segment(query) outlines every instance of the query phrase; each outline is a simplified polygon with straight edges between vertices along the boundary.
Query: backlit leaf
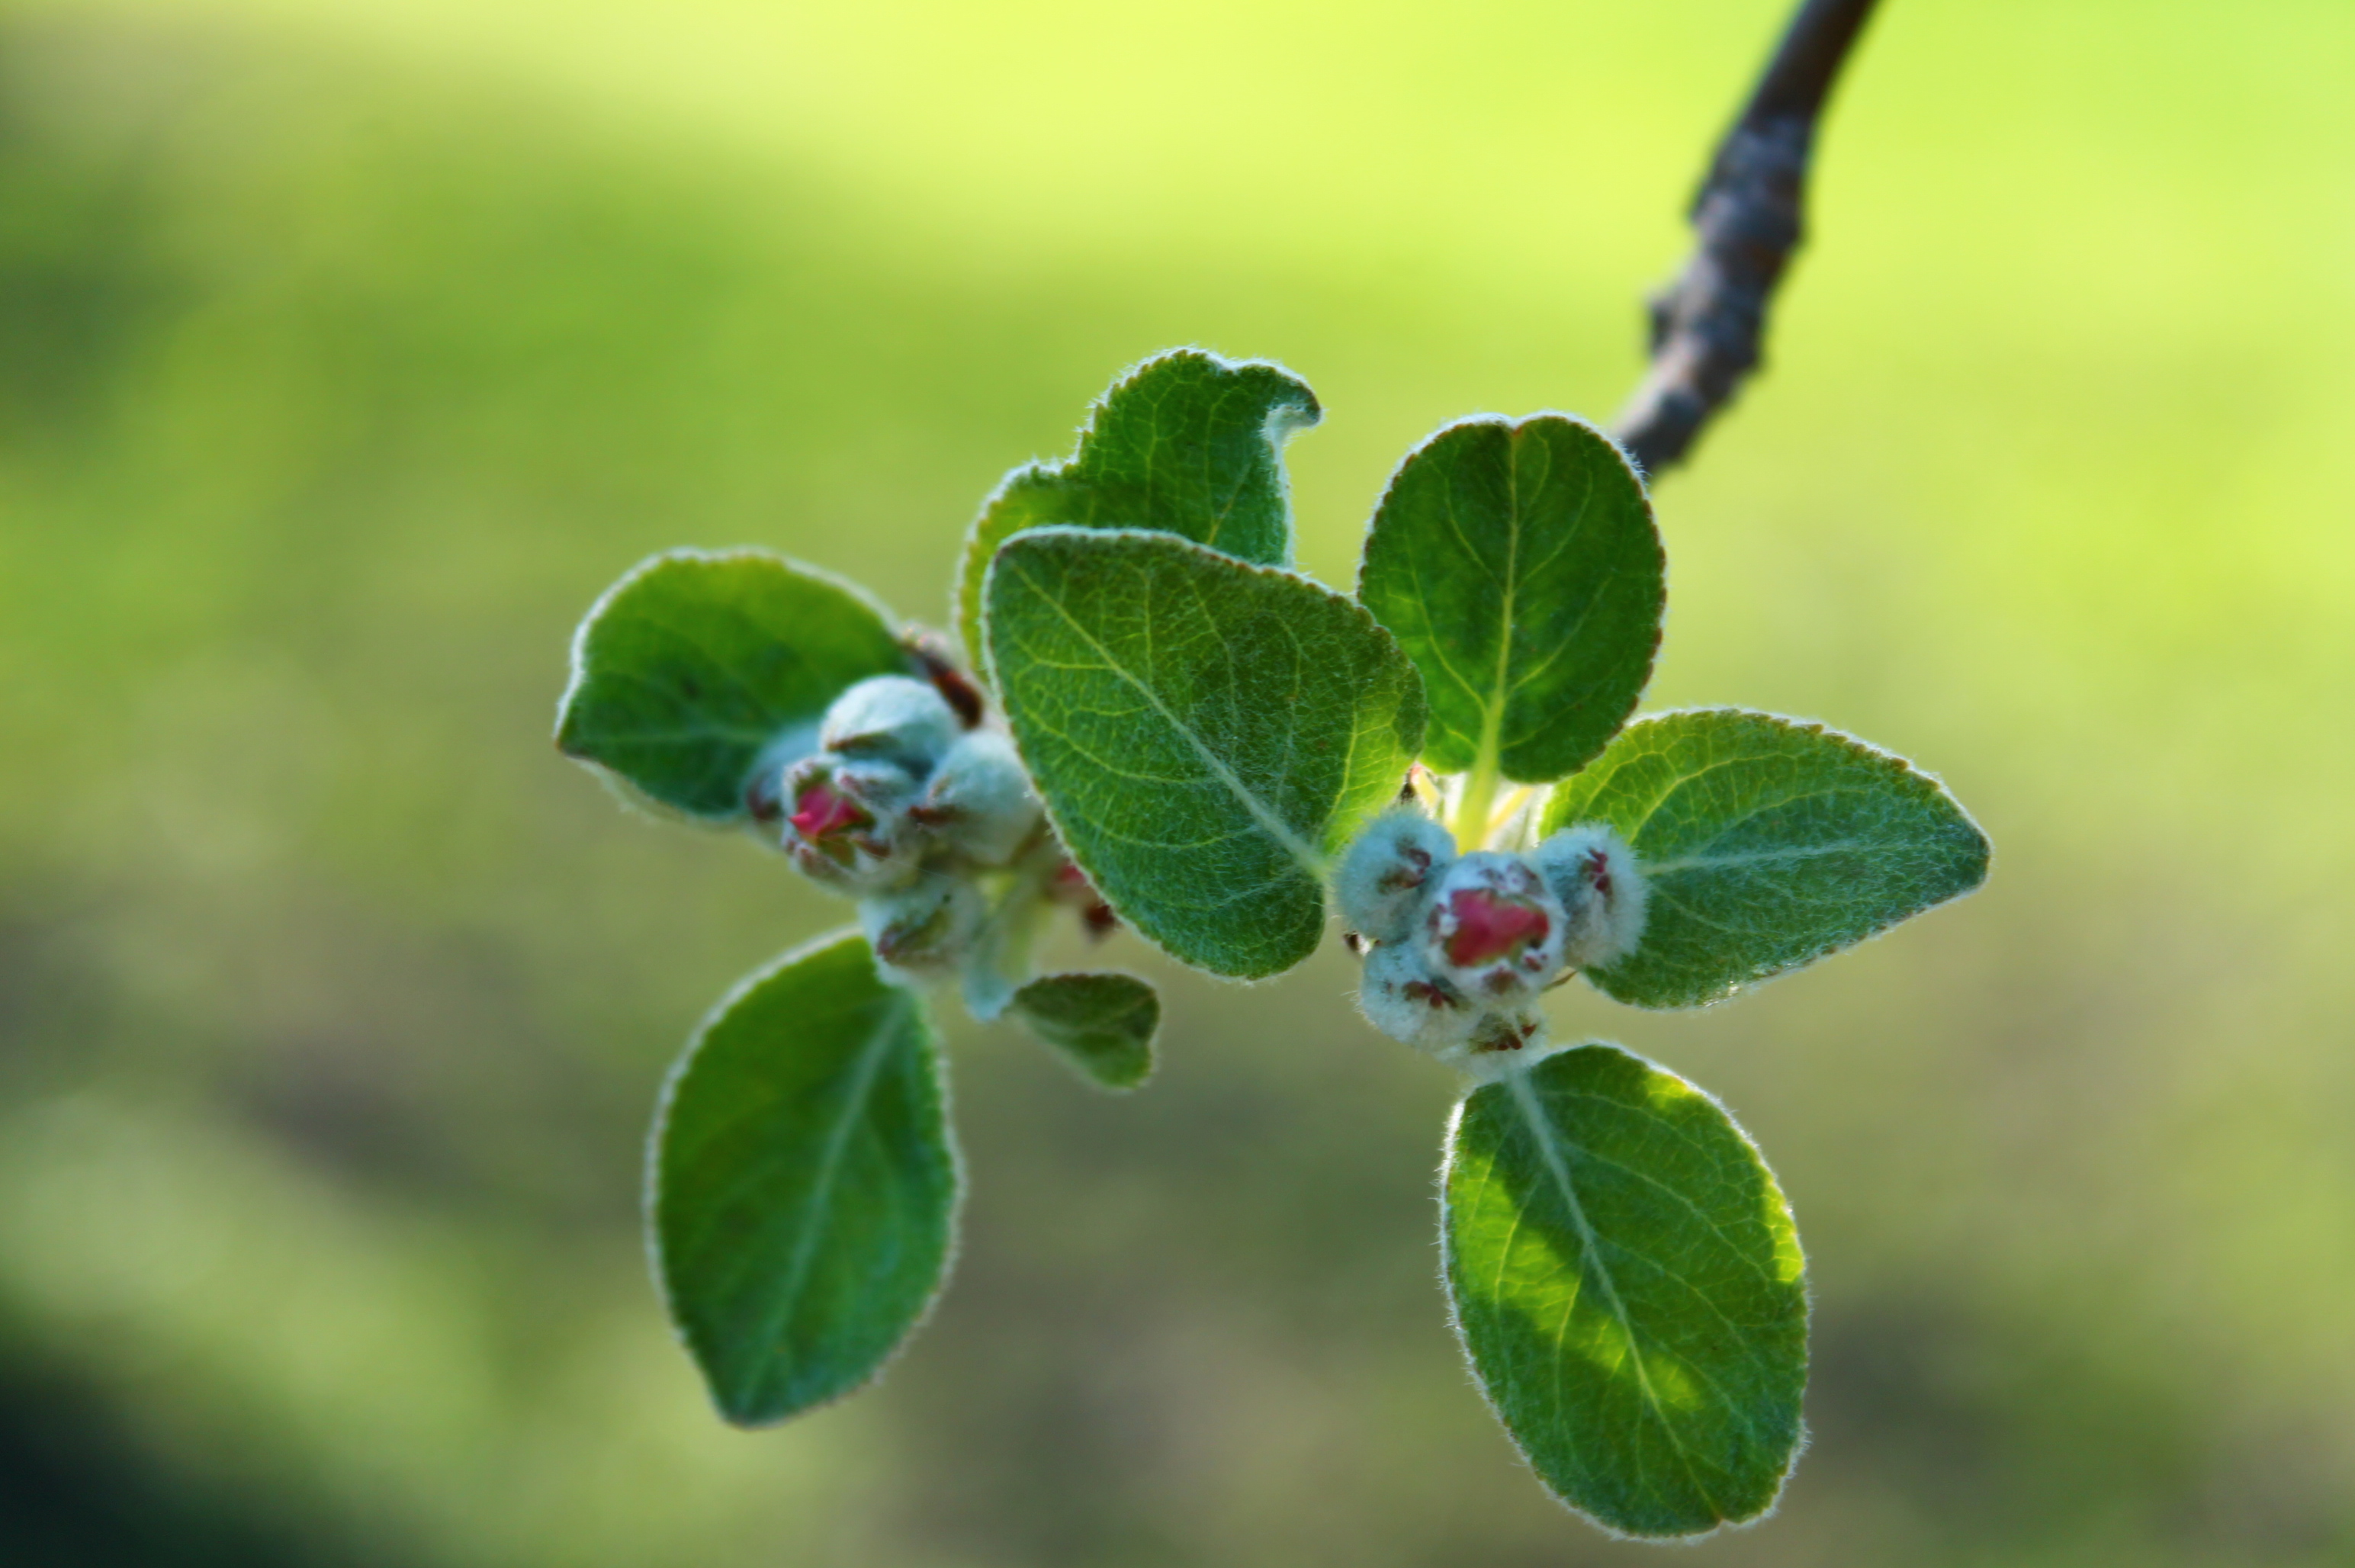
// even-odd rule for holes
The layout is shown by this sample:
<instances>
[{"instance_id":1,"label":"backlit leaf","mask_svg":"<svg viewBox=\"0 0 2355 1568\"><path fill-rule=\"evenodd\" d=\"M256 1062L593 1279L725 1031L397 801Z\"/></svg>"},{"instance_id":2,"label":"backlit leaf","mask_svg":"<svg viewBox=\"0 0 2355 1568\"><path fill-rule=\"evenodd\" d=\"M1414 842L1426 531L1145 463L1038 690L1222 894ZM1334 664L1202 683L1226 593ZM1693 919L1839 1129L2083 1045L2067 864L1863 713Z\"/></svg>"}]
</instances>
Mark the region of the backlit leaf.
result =
<instances>
[{"instance_id":1,"label":"backlit leaf","mask_svg":"<svg viewBox=\"0 0 2355 1568\"><path fill-rule=\"evenodd\" d=\"M666 1087L652 1148L650 1211L659 1276L670 1311L721 1413L738 1424L771 1424L851 1392L872 1379L923 1315L941 1286L951 1250L962 1176L945 1115L942 1058L920 997L880 981L866 941L845 933L809 944L748 979L704 1024Z\"/></svg>"},{"instance_id":2,"label":"backlit leaf","mask_svg":"<svg viewBox=\"0 0 2355 1568\"><path fill-rule=\"evenodd\" d=\"M833 699L862 678L908 670L908 660L884 611L859 591L828 575L765 552L747 549L716 553L680 549L655 557L633 570L595 604L575 637L570 683L560 705L556 741L565 754L602 768L658 804L709 821L743 817L754 773L792 761L798 739L814 750L815 726Z\"/></svg>"},{"instance_id":3,"label":"backlit leaf","mask_svg":"<svg viewBox=\"0 0 2355 1568\"><path fill-rule=\"evenodd\" d=\"M1424 717L1418 677L1394 640L1352 601L1290 573L1251 565L1166 534L1051 528L1023 534L1002 548L989 578L987 611L991 665L1018 747L1065 843L1091 880L1122 919L1184 961L1228 976L1261 977L1292 966L1316 947L1325 923L1324 882L1328 862L1361 825L1394 799L1421 741Z\"/></svg>"},{"instance_id":4,"label":"backlit leaf","mask_svg":"<svg viewBox=\"0 0 2355 1568\"><path fill-rule=\"evenodd\" d=\"M1145 1083L1154 1068L1153 1041L1159 1022L1160 1006L1153 987L1142 979L1120 973L1072 973L1049 976L1031 980L1015 994L1010 1009L1031 1031L1090 1081L1106 1089L1124 1092Z\"/></svg>"},{"instance_id":5,"label":"backlit leaf","mask_svg":"<svg viewBox=\"0 0 2355 1568\"><path fill-rule=\"evenodd\" d=\"M1543 782L1565 777L1596 755L1636 707L1658 647L1665 593L1663 551L1642 483L1619 450L1601 432L1570 417L1549 413L1513 422L1491 416L1448 426L1411 453L1393 476L1367 538L1359 589L1362 603L1401 641L1423 674L1431 712L1425 758L1437 770L1460 773L1486 763L1513 781Z\"/></svg>"},{"instance_id":6,"label":"backlit leaf","mask_svg":"<svg viewBox=\"0 0 2355 1568\"><path fill-rule=\"evenodd\" d=\"M1687 1537L1756 1517L1772 1506L1798 1450L1806 1363L1806 1302L1801 1251L1785 1199L1755 1148L1718 1104L1689 1084L1612 1045L1586 1044L1473 1091L1450 1128L1443 1183L1444 1270L1460 1335L1490 1402L1540 1477L1563 1501L1613 1530L1646 1537Z\"/></svg>"},{"instance_id":7,"label":"backlit leaf","mask_svg":"<svg viewBox=\"0 0 2355 1568\"><path fill-rule=\"evenodd\" d=\"M1281 449L1291 435L1317 422L1322 411L1307 386L1280 366L1259 361L1233 362L1200 349L1167 350L1126 371L1093 405L1073 456L1060 463L1028 464L1013 472L989 498L970 533L959 571L958 613L974 667L983 668L982 592L986 571L999 545L1022 529L1052 524L1167 531L1246 560L1282 567L1292 564L1292 526Z\"/></svg>"},{"instance_id":8,"label":"backlit leaf","mask_svg":"<svg viewBox=\"0 0 2355 1568\"><path fill-rule=\"evenodd\" d=\"M1543 832L1591 820L1610 824L1628 841L1650 887L1644 935L1631 956L1588 977L1613 997L1637 1005L1660 1008L1699 1005L1844 948L1978 886L1987 874L1989 844L1944 785L1900 759L1823 727L1745 710L1712 709L1662 714L1627 728L1592 767L1558 788L1544 815Z\"/></svg>"}]
</instances>

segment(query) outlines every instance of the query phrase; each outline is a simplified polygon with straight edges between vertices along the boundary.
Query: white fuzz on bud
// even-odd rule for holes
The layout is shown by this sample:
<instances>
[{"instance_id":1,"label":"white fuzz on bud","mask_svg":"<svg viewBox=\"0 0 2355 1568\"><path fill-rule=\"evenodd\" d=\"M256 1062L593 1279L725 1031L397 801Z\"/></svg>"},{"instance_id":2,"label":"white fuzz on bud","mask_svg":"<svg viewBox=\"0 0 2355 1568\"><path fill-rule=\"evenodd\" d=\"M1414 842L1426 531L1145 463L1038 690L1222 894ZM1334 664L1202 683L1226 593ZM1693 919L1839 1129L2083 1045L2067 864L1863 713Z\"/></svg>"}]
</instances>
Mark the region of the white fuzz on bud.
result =
<instances>
[{"instance_id":1,"label":"white fuzz on bud","mask_svg":"<svg viewBox=\"0 0 2355 1568\"><path fill-rule=\"evenodd\" d=\"M969 954L987 918L986 900L968 878L929 871L900 890L861 900L860 922L879 964L888 977L905 983L928 983L951 975Z\"/></svg>"},{"instance_id":2,"label":"white fuzz on bud","mask_svg":"<svg viewBox=\"0 0 2355 1568\"><path fill-rule=\"evenodd\" d=\"M1445 1055L1465 1045L1483 1015L1462 996L1430 973L1415 943L1378 944L1366 954L1359 995L1359 1008L1372 1026L1392 1038L1434 1054Z\"/></svg>"},{"instance_id":3,"label":"white fuzz on bud","mask_svg":"<svg viewBox=\"0 0 2355 1568\"><path fill-rule=\"evenodd\" d=\"M1044 814L1009 741L1000 731L966 730L954 709L932 684L902 677L878 677L853 685L830 707L819 730L820 752L786 767L776 791L782 844L798 868L819 881L858 894L903 887L921 871L959 874L1007 866L1038 830Z\"/></svg>"},{"instance_id":4,"label":"white fuzz on bud","mask_svg":"<svg viewBox=\"0 0 2355 1568\"><path fill-rule=\"evenodd\" d=\"M868 678L849 688L832 704L820 726L821 750L847 757L883 760L897 763L919 780L929 774L964 730L954 711L932 684L906 677L886 676Z\"/></svg>"},{"instance_id":5,"label":"white fuzz on bud","mask_svg":"<svg viewBox=\"0 0 2355 1568\"><path fill-rule=\"evenodd\" d=\"M1513 1054L1545 1045L1547 1024L1533 997L1500 1006L1484 1005L1459 993L1444 978L1432 974L1417 942L1373 946L1367 954L1359 993L1359 1008L1375 1028L1447 1063L1476 1072L1495 1062L1529 1059Z\"/></svg>"},{"instance_id":6,"label":"white fuzz on bud","mask_svg":"<svg viewBox=\"0 0 2355 1568\"><path fill-rule=\"evenodd\" d=\"M1484 850L1455 857L1446 835L1419 812L1403 808L1380 817L1352 846L1340 869L1339 895L1344 916L1359 933L1376 939L1365 955L1359 1005L1376 1029L1478 1076L1542 1053L1547 1038L1540 995L1572 968L1605 965L1632 953L1642 933L1647 890L1625 843L1607 827L1586 823L1553 836L1527 855Z\"/></svg>"},{"instance_id":7,"label":"white fuzz on bud","mask_svg":"<svg viewBox=\"0 0 2355 1568\"><path fill-rule=\"evenodd\" d=\"M975 730L959 737L942 758L919 801L909 808L909 817L949 848L984 867L1007 865L1038 827L1043 814L1009 739L996 731Z\"/></svg>"},{"instance_id":8,"label":"white fuzz on bud","mask_svg":"<svg viewBox=\"0 0 2355 1568\"><path fill-rule=\"evenodd\" d=\"M1337 901L1347 925L1379 944L1402 942L1412 933L1432 883L1456 858L1452 836L1430 818L1412 807L1396 807L1375 819L1355 840L1344 859L1337 879Z\"/></svg>"},{"instance_id":9,"label":"white fuzz on bud","mask_svg":"<svg viewBox=\"0 0 2355 1568\"><path fill-rule=\"evenodd\" d=\"M1429 969L1459 993L1488 1010L1513 1005L1544 989L1561 973L1566 921L1563 909L1539 873L1521 856L1479 850L1456 859L1432 888L1414 942Z\"/></svg>"},{"instance_id":10,"label":"white fuzz on bud","mask_svg":"<svg viewBox=\"0 0 2355 1568\"><path fill-rule=\"evenodd\" d=\"M1533 1060L1535 1055L1541 1054L1548 1040L1548 1027L1543 1013L1534 1002L1483 1014L1456 1063L1477 1071L1484 1064L1496 1065Z\"/></svg>"},{"instance_id":11,"label":"white fuzz on bud","mask_svg":"<svg viewBox=\"0 0 2355 1568\"><path fill-rule=\"evenodd\" d=\"M1610 827L1589 822L1558 832L1540 844L1530 857L1568 917L1562 953L1565 962L1576 968L1606 967L1633 953L1643 936L1649 890L1627 845Z\"/></svg>"}]
</instances>

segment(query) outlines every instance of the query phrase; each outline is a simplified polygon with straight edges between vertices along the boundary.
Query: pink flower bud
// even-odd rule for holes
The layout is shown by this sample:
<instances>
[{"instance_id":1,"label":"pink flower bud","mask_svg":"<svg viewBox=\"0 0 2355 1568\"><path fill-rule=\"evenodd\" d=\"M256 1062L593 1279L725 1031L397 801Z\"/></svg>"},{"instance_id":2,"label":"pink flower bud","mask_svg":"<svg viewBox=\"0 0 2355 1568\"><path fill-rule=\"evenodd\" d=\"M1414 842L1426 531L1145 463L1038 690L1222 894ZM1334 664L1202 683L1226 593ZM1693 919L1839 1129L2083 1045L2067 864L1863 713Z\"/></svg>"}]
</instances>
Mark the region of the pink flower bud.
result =
<instances>
[{"instance_id":1,"label":"pink flower bud","mask_svg":"<svg viewBox=\"0 0 2355 1568\"><path fill-rule=\"evenodd\" d=\"M820 779L804 787L794 802L795 808L789 819L794 828L804 839L819 843L859 828L872 828L875 819L848 796L837 791L830 781Z\"/></svg>"},{"instance_id":2,"label":"pink flower bud","mask_svg":"<svg viewBox=\"0 0 2355 1568\"><path fill-rule=\"evenodd\" d=\"M916 835L905 819L905 805L916 788L904 772L889 763L850 762L823 753L804 759L785 771L780 794L794 807L780 827L781 844L800 870L818 880L854 891L873 891L902 882L914 873L921 857Z\"/></svg>"},{"instance_id":3,"label":"pink flower bud","mask_svg":"<svg viewBox=\"0 0 2355 1568\"><path fill-rule=\"evenodd\" d=\"M1543 944L1552 927L1551 917L1534 902L1503 900L1486 888L1457 891L1447 899L1455 927L1444 943L1449 963L1460 967L1479 966L1499 959L1517 960L1532 946Z\"/></svg>"},{"instance_id":4,"label":"pink flower bud","mask_svg":"<svg viewBox=\"0 0 2355 1568\"><path fill-rule=\"evenodd\" d=\"M1518 856L1482 850L1458 859L1440 880L1429 901L1417 942L1430 968L1461 993L1487 1008L1516 1001L1543 989L1561 971L1565 919L1561 906L1536 871Z\"/></svg>"},{"instance_id":5,"label":"pink flower bud","mask_svg":"<svg viewBox=\"0 0 2355 1568\"><path fill-rule=\"evenodd\" d=\"M1366 955L1359 992L1359 1008L1375 1028L1442 1061L1478 1074L1504 1061L1526 1060L1518 1053L1544 1045L1546 1023L1532 996L1496 1004L1465 994L1428 965L1425 945L1419 942L1374 945Z\"/></svg>"}]
</instances>

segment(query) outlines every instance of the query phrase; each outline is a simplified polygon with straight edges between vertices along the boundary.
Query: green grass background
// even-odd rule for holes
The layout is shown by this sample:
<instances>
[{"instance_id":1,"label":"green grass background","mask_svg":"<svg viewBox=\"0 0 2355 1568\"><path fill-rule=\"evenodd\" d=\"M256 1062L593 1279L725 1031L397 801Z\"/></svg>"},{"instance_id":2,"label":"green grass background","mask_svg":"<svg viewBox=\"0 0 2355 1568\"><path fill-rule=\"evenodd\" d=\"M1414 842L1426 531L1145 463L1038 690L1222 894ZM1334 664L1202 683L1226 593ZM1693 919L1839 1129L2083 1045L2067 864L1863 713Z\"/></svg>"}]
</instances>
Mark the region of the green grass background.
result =
<instances>
[{"instance_id":1,"label":"green grass background","mask_svg":"<svg viewBox=\"0 0 2355 1568\"><path fill-rule=\"evenodd\" d=\"M703 1008L743 970L843 916L752 846L632 818L547 743L571 623L606 582L656 548L762 542L868 581L905 613L939 619L959 532L1006 467L1063 451L1086 399L1133 358L1179 341L1284 359L1330 411L1292 450L1306 559L1337 582L1391 462L1442 421L1476 410L1613 411L1637 372L1637 301L1682 255L1681 199L1781 16L1766 0L803 4L801 0L18 0L0 12L0 1559L12 1564L474 1565L1553 1565L1664 1561L1600 1538L1541 1497L1468 1386L1438 1299L1431 1180L1448 1079L1357 1021L1336 955L1252 991L1168 976L1165 1072L1130 1101L1093 1096L1011 1030L956 1032L956 1095L974 1184L962 1262L942 1311L878 1392L767 1435L721 1429L660 1320L634 1234L639 1136L659 1074ZM1651 705L1742 702L1830 720L1940 771L1998 845L1989 889L1862 950L1703 1015L1651 1018L1565 992L1558 1026L1619 1038L1719 1093L1768 1150L1797 1210L1817 1302L1812 1446L1776 1520L1675 1557L1705 1564L2315 1564L2355 1562L2355 15L2338 0L1889 0L1839 100L1767 373L1658 497L1672 562L1670 629Z\"/></svg>"}]
</instances>

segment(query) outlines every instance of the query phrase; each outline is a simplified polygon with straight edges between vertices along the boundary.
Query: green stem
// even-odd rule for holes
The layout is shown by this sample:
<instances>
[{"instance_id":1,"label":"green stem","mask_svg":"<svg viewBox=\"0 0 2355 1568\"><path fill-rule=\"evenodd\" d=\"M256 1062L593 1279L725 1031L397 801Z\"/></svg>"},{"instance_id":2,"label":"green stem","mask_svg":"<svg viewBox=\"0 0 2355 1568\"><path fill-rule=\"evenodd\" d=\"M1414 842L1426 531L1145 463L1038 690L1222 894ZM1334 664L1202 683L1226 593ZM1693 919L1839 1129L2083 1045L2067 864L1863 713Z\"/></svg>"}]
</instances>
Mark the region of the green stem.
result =
<instances>
[{"instance_id":1,"label":"green stem","mask_svg":"<svg viewBox=\"0 0 2355 1568\"><path fill-rule=\"evenodd\" d=\"M1473 770L1466 775L1457 800L1452 828L1460 853L1469 853L1484 847L1500 779L1497 756L1495 747L1484 745Z\"/></svg>"}]
</instances>

